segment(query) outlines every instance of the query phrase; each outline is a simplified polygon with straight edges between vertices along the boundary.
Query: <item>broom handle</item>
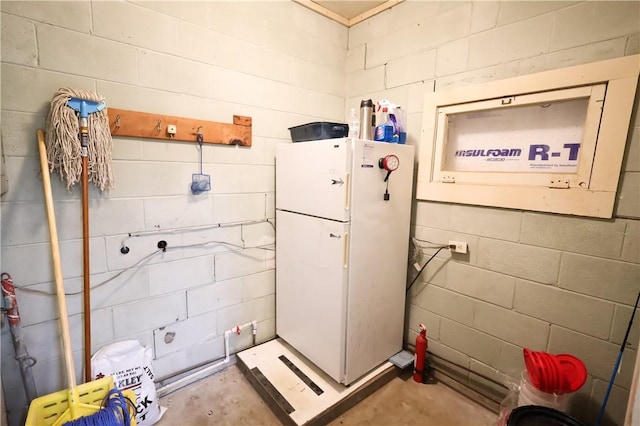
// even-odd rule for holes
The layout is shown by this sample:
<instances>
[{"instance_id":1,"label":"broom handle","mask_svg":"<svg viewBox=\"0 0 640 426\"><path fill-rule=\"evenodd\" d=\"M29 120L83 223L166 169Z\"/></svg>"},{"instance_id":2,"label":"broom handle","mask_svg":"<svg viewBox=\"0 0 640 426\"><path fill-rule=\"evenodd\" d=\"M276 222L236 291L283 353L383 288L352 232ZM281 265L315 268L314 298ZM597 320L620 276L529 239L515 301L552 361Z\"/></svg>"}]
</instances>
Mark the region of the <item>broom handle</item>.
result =
<instances>
[{"instance_id":1,"label":"broom handle","mask_svg":"<svg viewBox=\"0 0 640 426\"><path fill-rule=\"evenodd\" d=\"M75 370L74 366L71 342L63 279L60 256L57 229L52 194L46 148L44 140L44 132L38 128L37 133L39 148L46 208L49 228L54 275L59 312L66 370L69 389L72 390L76 387Z\"/></svg>"},{"instance_id":2,"label":"broom handle","mask_svg":"<svg viewBox=\"0 0 640 426\"><path fill-rule=\"evenodd\" d=\"M88 159L85 154L82 158L82 200L83 232L83 283L84 305L84 344L85 348L84 355L85 377L85 382L92 381L91 362L91 312L90 293L91 289L90 284L90 266L89 243L89 235L88 186Z\"/></svg>"}]
</instances>

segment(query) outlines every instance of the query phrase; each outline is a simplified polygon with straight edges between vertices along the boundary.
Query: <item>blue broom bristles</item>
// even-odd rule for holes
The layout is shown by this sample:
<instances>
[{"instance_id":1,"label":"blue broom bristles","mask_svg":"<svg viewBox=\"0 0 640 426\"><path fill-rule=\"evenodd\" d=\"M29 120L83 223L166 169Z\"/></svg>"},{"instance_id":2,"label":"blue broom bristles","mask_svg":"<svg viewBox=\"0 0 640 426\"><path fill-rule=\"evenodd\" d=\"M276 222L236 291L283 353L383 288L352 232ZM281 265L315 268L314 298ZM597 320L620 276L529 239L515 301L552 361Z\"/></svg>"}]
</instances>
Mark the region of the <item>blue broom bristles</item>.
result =
<instances>
[{"instance_id":1,"label":"blue broom bristles","mask_svg":"<svg viewBox=\"0 0 640 426\"><path fill-rule=\"evenodd\" d=\"M136 414L135 404L128 398L124 396L120 390L114 388L109 391L103 402L103 408L91 415L82 417L65 423L64 426L130 426L132 418Z\"/></svg>"}]
</instances>

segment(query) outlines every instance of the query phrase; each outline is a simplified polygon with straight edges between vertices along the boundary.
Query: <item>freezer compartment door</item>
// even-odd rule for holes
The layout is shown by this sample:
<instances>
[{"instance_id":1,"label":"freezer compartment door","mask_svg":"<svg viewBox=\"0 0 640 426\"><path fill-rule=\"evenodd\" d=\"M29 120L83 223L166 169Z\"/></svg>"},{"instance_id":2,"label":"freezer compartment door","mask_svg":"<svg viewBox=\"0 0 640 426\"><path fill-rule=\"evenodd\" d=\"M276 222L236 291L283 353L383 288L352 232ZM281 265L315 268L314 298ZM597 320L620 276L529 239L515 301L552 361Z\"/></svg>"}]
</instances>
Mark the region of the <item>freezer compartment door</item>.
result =
<instances>
[{"instance_id":1,"label":"freezer compartment door","mask_svg":"<svg viewBox=\"0 0 640 426\"><path fill-rule=\"evenodd\" d=\"M318 367L338 382L343 381L345 366L346 305L349 241L349 228L348 224L277 210L276 257L276 333L305 356Z\"/></svg>"},{"instance_id":2,"label":"freezer compartment door","mask_svg":"<svg viewBox=\"0 0 640 426\"><path fill-rule=\"evenodd\" d=\"M351 149L347 139L333 139L278 145L276 151L276 208L339 221L348 221L350 216Z\"/></svg>"}]
</instances>

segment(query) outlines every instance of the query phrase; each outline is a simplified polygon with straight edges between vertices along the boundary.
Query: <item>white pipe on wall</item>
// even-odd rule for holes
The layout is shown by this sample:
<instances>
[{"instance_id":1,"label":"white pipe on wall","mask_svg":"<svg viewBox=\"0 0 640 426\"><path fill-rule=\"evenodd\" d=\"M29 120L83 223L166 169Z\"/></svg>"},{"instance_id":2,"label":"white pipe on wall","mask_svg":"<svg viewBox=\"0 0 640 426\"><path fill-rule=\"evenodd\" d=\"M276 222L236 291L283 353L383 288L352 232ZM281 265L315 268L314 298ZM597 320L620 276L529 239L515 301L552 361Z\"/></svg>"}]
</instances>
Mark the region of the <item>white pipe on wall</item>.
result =
<instances>
[{"instance_id":1,"label":"white pipe on wall","mask_svg":"<svg viewBox=\"0 0 640 426\"><path fill-rule=\"evenodd\" d=\"M159 398L192 383L201 378L205 377L211 373L215 372L220 367L230 362L229 336L233 333L239 335L243 329L252 326L253 344L255 345L257 330L257 320L252 321L241 325L238 325L224 332L224 341L225 357L221 360L204 368L190 374L161 387L156 390Z\"/></svg>"}]
</instances>

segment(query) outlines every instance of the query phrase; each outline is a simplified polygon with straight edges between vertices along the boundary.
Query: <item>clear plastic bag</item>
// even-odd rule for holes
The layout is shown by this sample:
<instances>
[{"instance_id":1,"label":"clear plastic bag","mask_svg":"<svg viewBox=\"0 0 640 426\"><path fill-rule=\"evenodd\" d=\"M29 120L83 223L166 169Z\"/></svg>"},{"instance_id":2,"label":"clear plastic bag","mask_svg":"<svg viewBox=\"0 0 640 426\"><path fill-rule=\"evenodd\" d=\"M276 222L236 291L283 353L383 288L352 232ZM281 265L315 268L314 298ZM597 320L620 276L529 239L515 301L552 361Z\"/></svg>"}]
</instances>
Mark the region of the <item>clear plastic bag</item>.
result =
<instances>
[{"instance_id":1,"label":"clear plastic bag","mask_svg":"<svg viewBox=\"0 0 640 426\"><path fill-rule=\"evenodd\" d=\"M506 426L510 414L513 409L517 408L518 404L520 389L520 384L507 377L505 381L505 385L508 389L508 393L501 403L498 417L497 426Z\"/></svg>"}]
</instances>

